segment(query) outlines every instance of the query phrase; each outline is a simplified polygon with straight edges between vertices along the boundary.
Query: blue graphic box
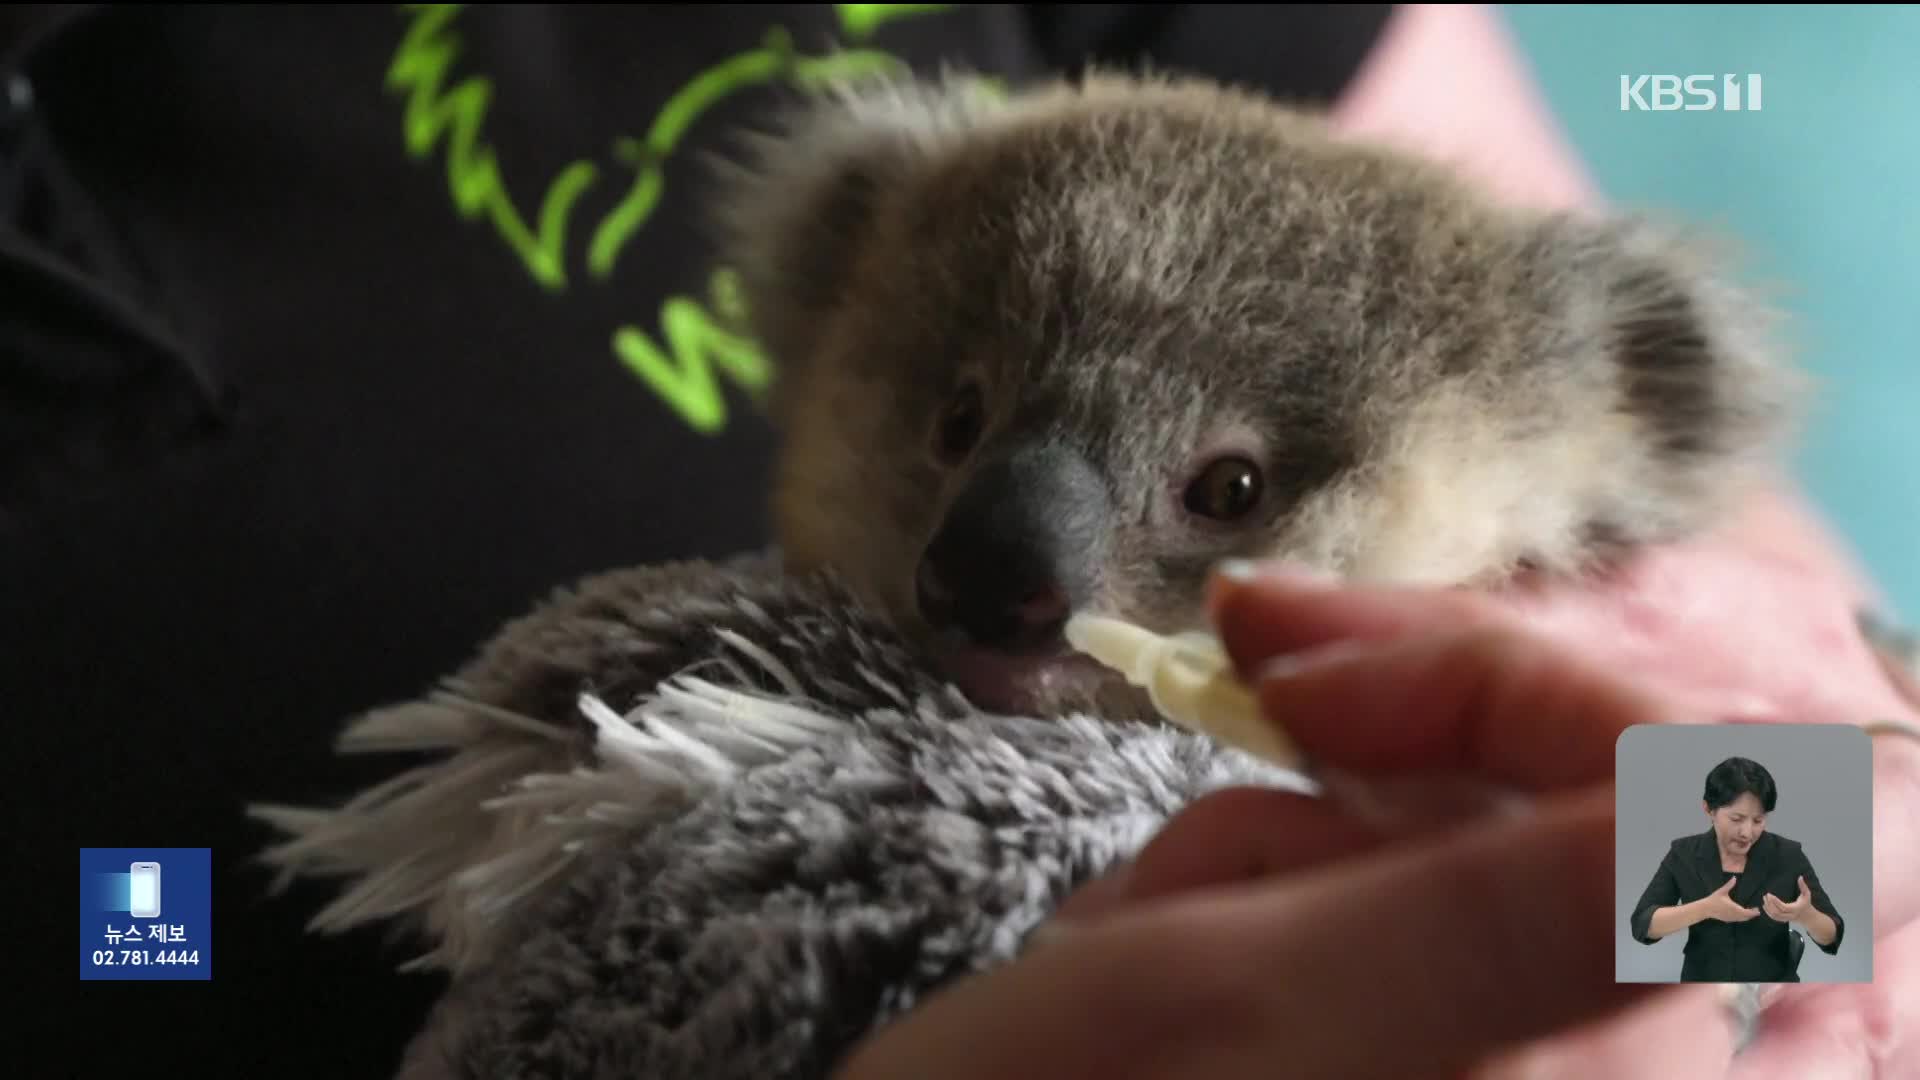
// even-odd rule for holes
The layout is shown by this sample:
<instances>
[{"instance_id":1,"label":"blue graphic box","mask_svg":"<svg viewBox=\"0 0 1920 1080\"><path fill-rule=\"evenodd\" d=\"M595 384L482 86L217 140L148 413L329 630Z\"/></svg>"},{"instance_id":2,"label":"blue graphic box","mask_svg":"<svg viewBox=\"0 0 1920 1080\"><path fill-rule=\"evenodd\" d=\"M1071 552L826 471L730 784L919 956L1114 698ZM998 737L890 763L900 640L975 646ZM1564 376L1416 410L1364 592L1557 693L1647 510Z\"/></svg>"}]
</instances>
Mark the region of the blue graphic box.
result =
<instances>
[{"instance_id":1,"label":"blue graphic box","mask_svg":"<svg viewBox=\"0 0 1920 1080\"><path fill-rule=\"evenodd\" d=\"M80 852L80 976L82 980L210 980L212 975L211 850L203 848L83 848Z\"/></svg>"}]
</instances>

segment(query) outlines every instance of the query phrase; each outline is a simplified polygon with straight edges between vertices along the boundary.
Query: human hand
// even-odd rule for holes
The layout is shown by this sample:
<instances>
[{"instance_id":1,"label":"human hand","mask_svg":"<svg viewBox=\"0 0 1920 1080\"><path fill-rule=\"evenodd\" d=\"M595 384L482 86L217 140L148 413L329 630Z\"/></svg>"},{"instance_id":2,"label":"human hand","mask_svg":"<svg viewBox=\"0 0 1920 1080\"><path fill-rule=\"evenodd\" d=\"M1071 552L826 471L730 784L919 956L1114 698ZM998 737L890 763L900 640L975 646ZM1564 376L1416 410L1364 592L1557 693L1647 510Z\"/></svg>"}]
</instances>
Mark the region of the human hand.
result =
<instances>
[{"instance_id":1,"label":"human hand","mask_svg":"<svg viewBox=\"0 0 1920 1080\"><path fill-rule=\"evenodd\" d=\"M1798 881L1800 891L1798 898L1791 902L1782 901L1770 893L1764 894L1763 907L1768 916L1779 922L1786 923L1799 923L1805 919L1812 906L1812 896L1803 875Z\"/></svg>"},{"instance_id":2,"label":"human hand","mask_svg":"<svg viewBox=\"0 0 1920 1080\"><path fill-rule=\"evenodd\" d=\"M1632 669L1692 691L1699 717L1728 719L1757 713L1797 722L1861 723L1886 718L1920 724L1920 680L1909 680L1904 695L1854 633L1854 612L1879 600L1852 559L1804 499L1783 490L1763 497L1717 535L1650 554L1596 596L1565 588L1518 596L1513 607L1537 627ZM1604 207L1602 194L1576 156L1495 9L1476 5L1408 5L1386 47L1333 112L1339 128L1360 137L1397 144L1447 162L1517 205L1549 210ZM1920 742L1893 737L1874 739L1873 983L1780 985L1757 1037L1730 1069L1739 1080L1803 1080L1807 1077L1920 1076L1920 813ZM1700 1042L1706 1014L1687 1015L1669 999L1647 1005L1632 1021L1600 1026L1513 1061L1520 1075L1684 1076L1680 1068L1664 1068L1658 1047ZM1727 1075L1727 1060L1702 1046L1696 1075Z\"/></svg>"},{"instance_id":3,"label":"human hand","mask_svg":"<svg viewBox=\"0 0 1920 1080\"><path fill-rule=\"evenodd\" d=\"M1665 715L1661 699L1537 635L1469 625L1319 659L1259 685L1264 706L1309 755L1332 769L1415 782L1439 772L1479 776L1521 792L1528 802L1514 814L1475 818L1452 814L1442 826L1349 815L1340 804L1282 791L1232 789L1201 800L1157 835L1131 869L1082 892L1052 928L1051 940L1012 963L935 995L857 1050L839 1076L994 1077L1005 1075L1234 1078L1270 1075L1278 1065L1307 1076L1450 1075L1504 1048L1609 1019L1640 1002L1674 999L1695 1002L1713 1024L1714 997L1702 989L1614 983L1612 753L1621 731ZM1248 634L1227 635L1242 660L1261 647Z\"/></svg>"},{"instance_id":4,"label":"human hand","mask_svg":"<svg viewBox=\"0 0 1920 1080\"><path fill-rule=\"evenodd\" d=\"M1759 909L1743 907L1731 900L1730 893L1737 881L1737 877L1730 877L1721 887L1698 902L1698 910L1707 918L1734 923L1745 922L1761 913ZM1767 900L1772 901L1772 895L1767 893Z\"/></svg>"},{"instance_id":5,"label":"human hand","mask_svg":"<svg viewBox=\"0 0 1920 1080\"><path fill-rule=\"evenodd\" d=\"M1244 629L1222 628L1227 640L1259 641L1246 663L1255 667L1270 655L1410 637L1428 628L1479 624L1525 628L1567 643L1596 665L1644 675L1689 708L1668 720L1735 720L1860 723L1877 717L1917 720L1853 630L1850 611L1863 597L1817 527L1782 498L1753 511L1745 528L1646 556L1594 587L1531 583L1490 594L1457 590L1314 589L1297 582L1264 582L1259 603L1238 602ZM1691 1071L1759 1080L1814 1075L1920 1074L1920 1015L1894 1004L1920 998L1920 816L1920 741L1894 736L1874 738L1875 870L1873 983L1773 987L1761 1032L1735 1062L1712 1001L1676 997L1648 1003L1609 1023L1556 1037L1509 1056L1503 1067L1525 1076L1664 1076L1691 1062Z\"/></svg>"},{"instance_id":6,"label":"human hand","mask_svg":"<svg viewBox=\"0 0 1920 1080\"><path fill-rule=\"evenodd\" d=\"M1058 943L929 1002L854 1056L848 1077L897 1068L930 1076L991 1075L1001 1072L1233 1076L1285 1059L1308 1071L1397 1072L1481 1060L1477 1075L1664 1076L1684 1072L1762 1080L1810 1075L1892 1075L1915 1064L1912 1022L1894 1003L1920 998L1920 925L1898 934L1920 899L1920 822L1903 812L1920 792L1920 755L1911 741L1876 739L1876 983L1787 988L1751 1046L1738 1060L1716 987L1615 987L1609 956L1590 956L1544 986L1526 960L1435 947L1526 939L1457 907L1462 887L1538 888L1540 907L1590 919L1611 867L1517 882L1507 858L1484 867L1463 855L1486 837L1564 819L1542 812L1523 822L1452 824L1452 836L1412 820L1401 830L1358 822L1325 803L1282 792L1235 790L1207 798L1168 825L1130 869L1093 883L1065 905ZM1817 550L1794 559L1764 538L1732 537L1728 551L1665 552L1624 571L1606 589L1524 588L1495 596L1451 590L1323 589L1269 581L1217 609L1224 641L1246 674L1284 653L1296 657L1294 675L1268 684L1263 697L1304 749L1324 763L1378 777L1443 764L1514 782L1557 805L1571 789L1610 777L1619 711L1596 742L1591 698L1640 701L1625 712L1647 719L1821 719L1840 723L1900 712L1868 705L1899 701L1852 634L1851 599ZM1327 936L1376 921L1410 937L1392 939L1441 977L1430 985L1328 951ZM1611 847L1611 803L1595 797L1589 842ZM1444 886L1415 911L1381 910L1401 891L1414 896ZM1503 1030L1458 1018L1496 1016L1524 1001ZM1407 868L1416 859L1431 878L1362 877ZM1624 688L1611 671L1669 677ZM1546 955L1568 944L1571 925L1556 925ZM1548 649L1529 630L1572 643L1575 651ZM1475 976L1465 988L1450 982L1455 970ZM1612 916L1592 931L1611 942ZM1696 708L1691 716L1666 707L1679 699ZM1704 603L1717 590L1739 604ZM1762 656L1748 668L1743 640ZM1405 1014L1404 1029L1377 1019Z\"/></svg>"},{"instance_id":7,"label":"human hand","mask_svg":"<svg viewBox=\"0 0 1920 1080\"><path fill-rule=\"evenodd\" d=\"M1683 706L1664 717L1669 722L1766 722L1863 724L1882 719L1920 726L1920 707L1906 700L1858 629L1856 608L1870 599L1820 527L1785 495L1761 500L1722 531L1645 553L1590 582L1530 580L1497 590L1313 589L1297 581L1267 580L1258 587L1263 599L1245 610L1251 627L1222 633L1258 643L1262 655L1282 655L1344 641L1380 642L1436 627L1484 624L1540 633L1579 651L1590 663L1658 684L1660 692ZM1873 937L1877 947L1910 926L1920 932L1920 814L1920 739L1889 736L1873 739ZM1824 987L1793 986L1792 994L1825 993Z\"/></svg>"}]
</instances>

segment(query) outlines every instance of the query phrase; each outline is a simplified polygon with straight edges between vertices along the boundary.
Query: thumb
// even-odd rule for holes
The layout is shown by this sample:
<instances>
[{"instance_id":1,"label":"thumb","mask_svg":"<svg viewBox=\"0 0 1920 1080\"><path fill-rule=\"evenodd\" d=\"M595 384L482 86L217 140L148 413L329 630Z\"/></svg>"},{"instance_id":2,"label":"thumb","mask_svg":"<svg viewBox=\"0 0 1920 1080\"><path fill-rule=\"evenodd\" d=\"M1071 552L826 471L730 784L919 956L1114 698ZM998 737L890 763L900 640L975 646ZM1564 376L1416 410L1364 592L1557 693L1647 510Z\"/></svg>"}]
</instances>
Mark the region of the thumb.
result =
<instances>
[{"instance_id":1,"label":"thumb","mask_svg":"<svg viewBox=\"0 0 1920 1080\"><path fill-rule=\"evenodd\" d=\"M1801 896L1805 897L1810 894L1810 890L1803 875L1798 878L1800 888Z\"/></svg>"},{"instance_id":2,"label":"thumb","mask_svg":"<svg viewBox=\"0 0 1920 1080\"><path fill-rule=\"evenodd\" d=\"M1728 894L1735 885L1737 881L1737 876L1731 877L1716 891L1716 895L1723 895Z\"/></svg>"}]
</instances>

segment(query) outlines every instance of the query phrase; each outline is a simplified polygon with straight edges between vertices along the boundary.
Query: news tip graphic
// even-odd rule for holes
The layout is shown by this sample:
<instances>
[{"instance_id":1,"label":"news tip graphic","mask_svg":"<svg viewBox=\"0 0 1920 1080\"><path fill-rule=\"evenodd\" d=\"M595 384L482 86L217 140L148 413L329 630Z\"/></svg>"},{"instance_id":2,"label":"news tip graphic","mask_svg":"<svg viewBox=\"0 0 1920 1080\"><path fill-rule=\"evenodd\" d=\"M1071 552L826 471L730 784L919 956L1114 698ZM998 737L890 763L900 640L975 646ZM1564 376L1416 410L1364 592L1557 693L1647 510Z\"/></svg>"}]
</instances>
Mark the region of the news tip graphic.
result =
<instances>
[{"instance_id":1,"label":"news tip graphic","mask_svg":"<svg viewBox=\"0 0 1920 1080\"><path fill-rule=\"evenodd\" d=\"M80 853L80 975L82 981L206 981L212 978L211 853L206 848L81 848Z\"/></svg>"}]
</instances>

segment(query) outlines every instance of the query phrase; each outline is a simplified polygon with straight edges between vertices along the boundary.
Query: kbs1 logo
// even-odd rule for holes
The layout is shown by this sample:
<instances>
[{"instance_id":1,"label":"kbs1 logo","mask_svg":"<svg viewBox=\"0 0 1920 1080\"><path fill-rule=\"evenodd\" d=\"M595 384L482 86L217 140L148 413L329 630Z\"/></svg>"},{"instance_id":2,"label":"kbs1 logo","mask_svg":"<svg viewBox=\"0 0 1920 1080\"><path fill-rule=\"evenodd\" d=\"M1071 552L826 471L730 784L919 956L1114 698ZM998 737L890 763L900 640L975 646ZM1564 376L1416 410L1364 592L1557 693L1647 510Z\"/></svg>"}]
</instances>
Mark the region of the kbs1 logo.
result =
<instances>
[{"instance_id":1,"label":"kbs1 logo","mask_svg":"<svg viewBox=\"0 0 1920 1080\"><path fill-rule=\"evenodd\" d=\"M1694 111L1759 112L1762 107L1762 77L1758 74L1726 75L1660 75L1620 76L1620 111Z\"/></svg>"}]
</instances>

